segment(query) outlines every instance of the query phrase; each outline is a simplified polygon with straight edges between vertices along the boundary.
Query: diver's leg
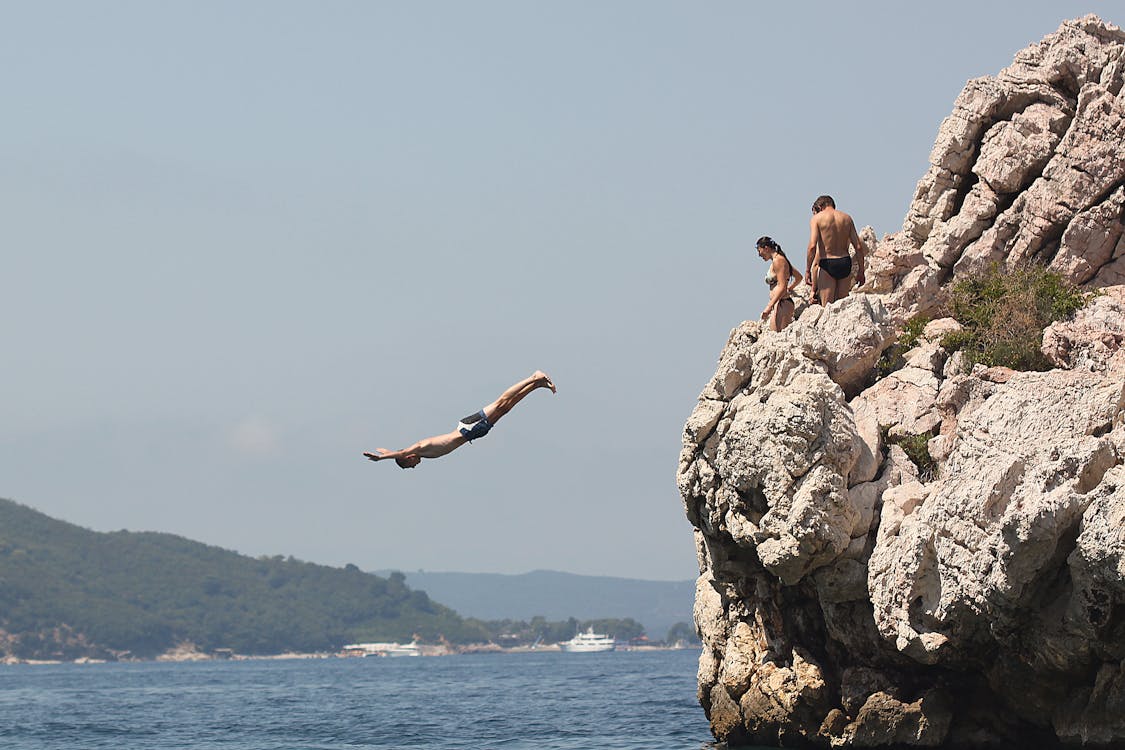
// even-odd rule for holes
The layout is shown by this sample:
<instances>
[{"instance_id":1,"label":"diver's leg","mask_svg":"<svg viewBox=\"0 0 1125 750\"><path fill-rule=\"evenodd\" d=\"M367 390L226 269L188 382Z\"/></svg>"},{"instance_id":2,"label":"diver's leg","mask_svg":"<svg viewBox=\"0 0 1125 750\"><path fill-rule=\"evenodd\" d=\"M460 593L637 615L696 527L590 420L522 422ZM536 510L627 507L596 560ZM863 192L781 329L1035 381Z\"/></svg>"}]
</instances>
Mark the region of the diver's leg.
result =
<instances>
[{"instance_id":1,"label":"diver's leg","mask_svg":"<svg viewBox=\"0 0 1125 750\"><path fill-rule=\"evenodd\" d=\"M556 392L556 387L547 375L541 371L537 371L530 376L508 388L499 398L484 408L485 416L491 424L495 424L500 418L506 414L521 400L533 391L539 388L549 388L552 392Z\"/></svg>"}]
</instances>

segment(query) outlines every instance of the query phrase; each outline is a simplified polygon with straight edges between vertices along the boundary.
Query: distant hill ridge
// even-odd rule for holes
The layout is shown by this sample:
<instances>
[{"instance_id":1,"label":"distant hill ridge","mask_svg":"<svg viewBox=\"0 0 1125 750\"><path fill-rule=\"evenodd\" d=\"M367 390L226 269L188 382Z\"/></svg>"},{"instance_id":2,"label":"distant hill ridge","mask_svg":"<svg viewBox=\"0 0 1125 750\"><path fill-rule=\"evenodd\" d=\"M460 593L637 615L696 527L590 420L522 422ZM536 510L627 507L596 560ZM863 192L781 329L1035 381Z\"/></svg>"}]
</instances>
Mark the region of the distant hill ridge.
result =
<instances>
[{"instance_id":1,"label":"distant hill ridge","mask_svg":"<svg viewBox=\"0 0 1125 750\"><path fill-rule=\"evenodd\" d=\"M487 620L510 619L527 621L538 615L555 621L569 618L588 619L598 617L632 618L643 624L650 638L663 639L673 624L692 622L692 609L695 592L695 580L658 581L602 576L591 576L544 570L514 575L481 573L435 572L403 572L407 584L452 607L464 616ZM392 571L384 570L379 574L386 575Z\"/></svg>"},{"instance_id":2,"label":"distant hill ridge","mask_svg":"<svg viewBox=\"0 0 1125 750\"><path fill-rule=\"evenodd\" d=\"M486 630L406 585L402 575L376 576L352 566L334 568L281 557L253 558L169 534L146 532L97 532L51 518L19 503L0 499L0 658L48 659L152 657L187 642L204 651L226 647L243 654L325 651L353 641L410 640L415 633L426 639L463 643L489 640Z\"/></svg>"}]
</instances>

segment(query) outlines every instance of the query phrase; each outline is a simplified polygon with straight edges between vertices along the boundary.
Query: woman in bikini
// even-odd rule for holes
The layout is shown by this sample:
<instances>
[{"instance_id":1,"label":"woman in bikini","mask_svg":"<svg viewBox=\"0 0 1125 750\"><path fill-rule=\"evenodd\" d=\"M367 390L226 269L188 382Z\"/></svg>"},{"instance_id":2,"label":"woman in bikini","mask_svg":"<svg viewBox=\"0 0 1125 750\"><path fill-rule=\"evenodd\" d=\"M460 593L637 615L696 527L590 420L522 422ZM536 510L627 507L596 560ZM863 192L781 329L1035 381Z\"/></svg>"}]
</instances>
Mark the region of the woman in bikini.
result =
<instances>
[{"instance_id":1,"label":"woman in bikini","mask_svg":"<svg viewBox=\"0 0 1125 750\"><path fill-rule=\"evenodd\" d=\"M771 330L776 331L782 330L793 320L795 307L791 292L801 283L803 276L795 270L779 244L768 236L762 236L756 243L757 251L760 257L771 264L766 276L766 282L770 288L770 299L761 316L763 320L768 319Z\"/></svg>"}]
</instances>

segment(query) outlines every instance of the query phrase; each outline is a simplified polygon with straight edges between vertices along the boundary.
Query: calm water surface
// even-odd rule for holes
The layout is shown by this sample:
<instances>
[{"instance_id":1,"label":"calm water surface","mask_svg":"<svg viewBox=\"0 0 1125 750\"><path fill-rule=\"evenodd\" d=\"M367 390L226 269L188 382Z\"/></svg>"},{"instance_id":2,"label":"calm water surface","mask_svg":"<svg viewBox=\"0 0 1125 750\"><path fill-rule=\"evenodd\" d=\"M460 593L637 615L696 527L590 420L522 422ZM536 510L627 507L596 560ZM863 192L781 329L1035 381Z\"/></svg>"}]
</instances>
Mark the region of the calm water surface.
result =
<instances>
[{"instance_id":1,"label":"calm water surface","mask_svg":"<svg viewBox=\"0 0 1125 750\"><path fill-rule=\"evenodd\" d=\"M705 717L695 698L696 651L652 652L491 654L441 657L77 665L0 665L0 749L17 750L119 748L221 750L326 750L372 748L591 750L700 750L713 747Z\"/></svg>"}]
</instances>

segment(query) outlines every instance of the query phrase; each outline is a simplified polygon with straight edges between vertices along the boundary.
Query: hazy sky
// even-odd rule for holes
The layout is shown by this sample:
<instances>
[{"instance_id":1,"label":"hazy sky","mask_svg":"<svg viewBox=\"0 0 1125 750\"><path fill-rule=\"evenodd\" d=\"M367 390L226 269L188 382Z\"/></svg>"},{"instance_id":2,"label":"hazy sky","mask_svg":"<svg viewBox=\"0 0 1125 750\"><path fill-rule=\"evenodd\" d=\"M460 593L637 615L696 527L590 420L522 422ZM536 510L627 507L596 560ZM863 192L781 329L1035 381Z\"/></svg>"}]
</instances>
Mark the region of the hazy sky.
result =
<instances>
[{"instance_id":1,"label":"hazy sky","mask_svg":"<svg viewBox=\"0 0 1125 750\"><path fill-rule=\"evenodd\" d=\"M696 575L693 543L674 479L683 426L731 328L761 312L767 294L753 239L767 233L801 256L812 199L824 192L880 235L898 230L938 128L968 78L998 73L1015 52L1088 11L1125 23L1120 3L1028 2L873 3L637 2L142 2L4 2L0 19L3 390L0 418L0 495L89 528L167 531L252 555L284 554L315 562L363 567L516 573L538 568L655 579L687 579ZM537 367L552 373L560 393L535 392L485 439L411 471L363 460L360 452L443 432Z\"/></svg>"}]
</instances>

